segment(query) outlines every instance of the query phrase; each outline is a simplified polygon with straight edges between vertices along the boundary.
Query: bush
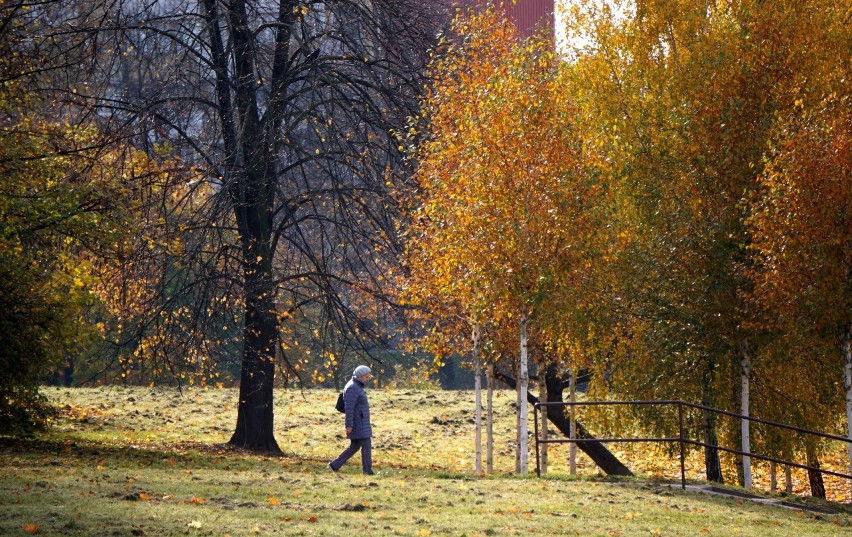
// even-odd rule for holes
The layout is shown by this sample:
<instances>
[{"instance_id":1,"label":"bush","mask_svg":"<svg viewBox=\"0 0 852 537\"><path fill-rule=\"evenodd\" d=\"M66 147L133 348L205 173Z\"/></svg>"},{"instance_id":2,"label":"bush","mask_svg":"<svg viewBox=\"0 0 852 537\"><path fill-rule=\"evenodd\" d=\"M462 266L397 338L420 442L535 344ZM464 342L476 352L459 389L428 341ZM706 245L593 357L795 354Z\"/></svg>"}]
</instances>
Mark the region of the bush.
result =
<instances>
[{"instance_id":1,"label":"bush","mask_svg":"<svg viewBox=\"0 0 852 537\"><path fill-rule=\"evenodd\" d=\"M25 437L45 428L49 419L53 414L53 410L44 396L40 394L37 387L20 385L4 387L4 392L0 399L0 434L15 437Z\"/></svg>"},{"instance_id":2,"label":"bush","mask_svg":"<svg viewBox=\"0 0 852 537\"><path fill-rule=\"evenodd\" d=\"M45 424L48 411L46 400L37 392L41 379L55 364L63 346L54 340L58 321L63 318L59 313L63 305L52 300L45 281L33 267L22 259L0 255L0 338L3 342L0 349L0 428L4 433L17 436L29 434Z\"/></svg>"}]
</instances>

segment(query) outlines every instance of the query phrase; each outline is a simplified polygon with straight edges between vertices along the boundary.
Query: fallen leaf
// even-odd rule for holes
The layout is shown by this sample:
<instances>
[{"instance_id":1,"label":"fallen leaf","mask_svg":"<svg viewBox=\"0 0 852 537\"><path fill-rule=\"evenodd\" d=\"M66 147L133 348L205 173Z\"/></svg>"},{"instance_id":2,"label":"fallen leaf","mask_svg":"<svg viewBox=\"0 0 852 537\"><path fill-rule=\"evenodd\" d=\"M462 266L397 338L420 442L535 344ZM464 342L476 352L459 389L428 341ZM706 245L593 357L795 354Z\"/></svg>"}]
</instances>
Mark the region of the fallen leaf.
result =
<instances>
[{"instance_id":1,"label":"fallen leaf","mask_svg":"<svg viewBox=\"0 0 852 537\"><path fill-rule=\"evenodd\" d=\"M316 516L311 516L307 518L307 521L311 523L315 523L318 520Z\"/></svg>"},{"instance_id":2,"label":"fallen leaf","mask_svg":"<svg viewBox=\"0 0 852 537\"><path fill-rule=\"evenodd\" d=\"M276 497L271 497L267 499L269 505L276 506L280 504L280 500Z\"/></svg>"},{"instance_id":3,"label":"fallen leaf","mask_svg":"<svg viewBox=\"0 0 852 537\"><path fill-rule=\"evenodd\" d=\"M26 524L23 529L26 533L31 534L37 534L40 530L40 526L36 524Z\"/></svg>"},{"instance_id":4,"label":"fallen leaf","mask_svg":"<svg viewBox=\"0 0 852 537\"><path fill-rule=\"evenodd\" d=\"M206 499L192 496L190 500L190 503L194 504L199 505L206 503Z\"/></svg>"},{"instance_id":5,"label":"fallen leaf","mask_svg":"<svg viewBox=\"0 0 852 537\"><path fill-rule=\"evenodd\" d=\"M202 525L200 521L194 520L190 522L186 525L189 527L198 529L202 527Z\"/></svg>"},{"instance_id":6,"label":"fallen leaf","mask_svg":"<svg viewBox=\"0 0 852 537\"><path fill-rule=\"evenodd\" d=\"M150 499L149 495L143 492L144 493L139 493L139 500L144 501L146 501Z\"/></svg>"}]
</instances>

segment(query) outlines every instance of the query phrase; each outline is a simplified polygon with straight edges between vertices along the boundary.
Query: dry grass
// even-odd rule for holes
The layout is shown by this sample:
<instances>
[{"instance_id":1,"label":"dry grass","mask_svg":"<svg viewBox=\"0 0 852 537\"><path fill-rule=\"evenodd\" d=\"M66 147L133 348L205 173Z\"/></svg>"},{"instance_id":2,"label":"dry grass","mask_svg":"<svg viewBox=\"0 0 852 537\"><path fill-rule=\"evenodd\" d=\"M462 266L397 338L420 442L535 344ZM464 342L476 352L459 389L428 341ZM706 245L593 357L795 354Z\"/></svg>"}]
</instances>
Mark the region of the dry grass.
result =
<instances>
[{"instance_id":1,"label":"dry grass","mask_svg":"<svg viewBox=\"0 0 852 537\"><path fill-rule=\"evenodd\" d=\"M30 441L0 440L0 534L5 535L157 535L394 535L507 535L535 533L545 535L842 535L852 533L852 510L834 504L841 514L819 515L736 500L682 492L647 479L611 480L599 477L587 462L583 478L564 478L564 456L553 456L552 474L545 479L510 476L514 464L512 444L513 394L501 391L496 400L497 415L496 476L484 478L472 476L470 393L370 390L376 433L375 444L376 477L361 476L357 464L349 464L337 476L325 469L325 463L344 447L341 417L333 409L335 395L332 391L279 392L276 398L276 436L286 456L278 458L262 457L225 448L235 417L235 390L197 390L183 393L135 388L100 388L96 389L51 389L46 392L62 411L51 433Z\"/></svg>"}]
</instances>

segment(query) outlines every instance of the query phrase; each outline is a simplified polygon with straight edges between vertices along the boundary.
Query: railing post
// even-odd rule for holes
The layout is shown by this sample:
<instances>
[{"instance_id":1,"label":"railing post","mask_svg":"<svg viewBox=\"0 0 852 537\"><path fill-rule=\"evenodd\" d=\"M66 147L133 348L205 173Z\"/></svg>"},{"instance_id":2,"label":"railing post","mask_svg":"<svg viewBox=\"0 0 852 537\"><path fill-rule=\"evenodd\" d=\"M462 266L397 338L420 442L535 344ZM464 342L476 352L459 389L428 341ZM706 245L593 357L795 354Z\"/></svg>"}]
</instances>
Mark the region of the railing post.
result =
<instances>
[{"instance_id":1,"label":"railing post","mask_svg":"<svg viewBox=\"0 0 852 537\"><path fill-rule=\"evenodd\" d=\"M681 402L678 402L679 431L680 458L682 489L685 490L685 452L684 437L683 414L683 406Z\"/></svg>"},{"instance_id":2,"label":"railing post","mask_svg":"<svg viewBox=\"0 0 852 537\"><path fill-rule=\"evenodd\" d=\"M540 403L535 403L533 407L534 409L534 433L535 441L536 463L536 475L541 478L541 472L540 459L539 448L540 444L539 439L539 424L538 426L539 417L538 415Z\"/></svg>"}]
</instances>

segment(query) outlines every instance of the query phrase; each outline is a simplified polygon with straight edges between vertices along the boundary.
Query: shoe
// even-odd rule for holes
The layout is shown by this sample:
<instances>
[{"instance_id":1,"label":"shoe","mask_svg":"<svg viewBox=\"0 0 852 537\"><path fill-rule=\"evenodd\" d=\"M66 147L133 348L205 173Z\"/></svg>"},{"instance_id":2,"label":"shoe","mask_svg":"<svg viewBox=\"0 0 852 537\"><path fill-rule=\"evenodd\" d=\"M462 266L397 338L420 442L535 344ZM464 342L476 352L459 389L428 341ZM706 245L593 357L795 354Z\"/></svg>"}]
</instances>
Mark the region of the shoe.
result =
<instances>
[{"instance_id":1,"label":"shoe","mask_svg":"<svg viewBox=\"0 0 852 537\"><path fill-rule=\"evenodd\" d=\"M377 472L369 471L371 472L364 472L364 475L375 476L380 474Z\"/></svg>"},{"instance_id":2,"label":"shoe","mask_svg":"<svg viewBox=\"0 0 852 537\"><path fill-rule=\"evenodd\" d=\"M337 474L338 470L334 469L331 463L328 463L327 466L328 469Z\"/></svg>"}]
</instances>

